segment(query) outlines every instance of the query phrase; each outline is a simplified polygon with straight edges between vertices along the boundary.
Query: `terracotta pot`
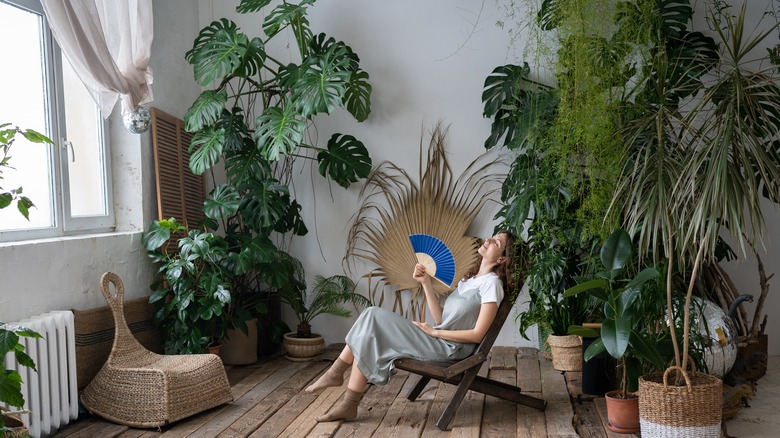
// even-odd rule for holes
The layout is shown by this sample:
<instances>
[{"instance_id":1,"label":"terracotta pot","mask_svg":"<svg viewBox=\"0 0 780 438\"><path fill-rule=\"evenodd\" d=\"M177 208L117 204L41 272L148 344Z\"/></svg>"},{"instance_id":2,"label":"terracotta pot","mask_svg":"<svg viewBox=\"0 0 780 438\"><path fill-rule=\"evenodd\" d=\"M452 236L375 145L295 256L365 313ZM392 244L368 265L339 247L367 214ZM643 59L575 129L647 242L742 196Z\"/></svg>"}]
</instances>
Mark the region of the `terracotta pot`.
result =
<instances>
[{"instance_id":1,"label":"terracotta pot","mask_svg":"<svg viewBox=\"0 0 780 438\"><path fill-rule=\"evenodd\" d=\"M257 362L257 352L258 340L257 319L253 319L246 322L248 331L247 335L239 329L231 329L227 331L226 338L223 340L220 355L224 364L229 365L245 365Z\"/></svg>"},{"instance_id":2,"label":"terracotta pot","mask_svg":"<svg viewBox=\"0 0 780 438\"><path fill-rule=\"evenodd\" d=\"M285 350L287 353L286 357L290 360L297 361L305 361L310 360L315 356L322 352L324 348L324 339L320 334L312 333L312 337L306 338L297 337L295 331L284 335L283 345Z\"/></svg>"},{"instance_id":3,"label":"terracotta pot","mask_svg":"<svg viewBox=\"0 0 780 438\"><path fill-rule=\"evenodd\" d=\"M639 396L635 393L629 393L628 396L634 396L624 399L615 397L620 397L621 391L611 391L605 394L606 405L607 409L608 422L607 426L612 432L630 434L640 431L639 402Z\"/></svg>"},{"instance_id":4,"label":"terracotta pot","mask_svg":"<svg viewBox=\"0 0 780 438\"><path fill-rule=\"evenodd\" d=\"M209 354L219 355L222 345L221 343L215 343L213 344L212 344L207 347Z\"/></svg>"}]
</instances>

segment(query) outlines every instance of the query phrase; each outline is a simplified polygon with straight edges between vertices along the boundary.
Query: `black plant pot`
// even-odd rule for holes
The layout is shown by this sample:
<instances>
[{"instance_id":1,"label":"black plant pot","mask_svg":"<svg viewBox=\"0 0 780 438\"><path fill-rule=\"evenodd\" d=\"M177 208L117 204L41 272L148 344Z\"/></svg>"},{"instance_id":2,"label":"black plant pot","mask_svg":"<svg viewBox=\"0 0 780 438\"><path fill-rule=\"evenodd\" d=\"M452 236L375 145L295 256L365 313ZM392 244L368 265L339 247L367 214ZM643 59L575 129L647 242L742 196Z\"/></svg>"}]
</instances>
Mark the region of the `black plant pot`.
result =
<instances>
[{"instance_id":1,"label":"black plant pot","mask_svg":"<svg viewBox=\"0 0 780 438\"><path fill-rule=\"evenodd\" d=\"M583 357L582 374L582 392L585 394L601 396L615 388L615 379L614 375L615 363L614 359L606 352L603 352L586 362ZM597 338L583 338L583 354L591 343Z\"/></svg>"}]
</instances>

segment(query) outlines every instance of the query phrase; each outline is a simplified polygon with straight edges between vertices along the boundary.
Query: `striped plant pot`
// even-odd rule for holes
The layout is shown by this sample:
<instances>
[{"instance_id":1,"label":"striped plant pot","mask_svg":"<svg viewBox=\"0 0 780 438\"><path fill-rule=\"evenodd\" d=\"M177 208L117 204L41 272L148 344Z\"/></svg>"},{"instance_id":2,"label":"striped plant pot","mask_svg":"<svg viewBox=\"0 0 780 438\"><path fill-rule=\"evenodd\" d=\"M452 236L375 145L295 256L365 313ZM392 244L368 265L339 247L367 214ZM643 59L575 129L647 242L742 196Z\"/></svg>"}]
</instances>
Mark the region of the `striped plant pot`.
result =
<instances>
[{"instance_id":1,"label":"striped plant pot","mask_svg":"<svg viewBox=\"0 0 780 438\"><path fill-rule=\"evenodd\" d=\"M324 350L324 338L319 334L312 333L312 338L305 338L297 337L295 332L284 334L283 345L286 352L286 356L289 360L298 361L306 361L310 360Z\"/></svg>"},{"instance_id":2,"label":"striped plant pot","mask_svg":"<svg viewBox=\"0 0 780 438\"><path fill-rule=\"evenodd\" d=\"M653 373L639 377L639 407L641 434L642 438L681 438L720 437L722 414L722 381L718 377L693 371L689 373L678 367L672 366L663 373ZM681 374L685 382L681 387L674 384L674 374L669 375L672 370Z\"/></svg>"}]
</instances>

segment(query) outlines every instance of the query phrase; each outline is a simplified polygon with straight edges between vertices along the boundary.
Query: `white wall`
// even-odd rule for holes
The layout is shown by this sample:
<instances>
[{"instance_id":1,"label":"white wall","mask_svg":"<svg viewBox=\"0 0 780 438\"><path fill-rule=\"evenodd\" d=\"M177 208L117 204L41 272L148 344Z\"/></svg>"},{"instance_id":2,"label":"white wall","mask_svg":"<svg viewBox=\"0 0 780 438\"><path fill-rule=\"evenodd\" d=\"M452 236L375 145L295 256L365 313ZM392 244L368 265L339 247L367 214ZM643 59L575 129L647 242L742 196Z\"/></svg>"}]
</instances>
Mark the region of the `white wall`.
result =
<instances>
[{"instance_id":1,"label":"white wall","mask_svg":"<svg viewBox=\"0 0 780 438\"><path fill-rule=\"evenodd\" d=\"M484 149L482 145L489 132L489 121L482 118L481 90L485 77L498 65L517 61L523 42L510 49L508 33L494 24L503 17L495 0L398 0L394 1L362 0L318 1L310 12L312 29L345 41L359 56L373 86L372 113L368 120L359 124L342 112L316 122L322 146L334 131L353 134L365 143L375 163L388 159L416 173L420 138L439 120L450 127L448 139L451 163L456 176ZM140 235L155 214L149 138L127 133L117 118L111 119L114 145L114 178L127 188L114 199L122 233L24 245L0 246L0 320L12 321L53 309L88 308L104 304L98 290L98 279L104 270L115 270L125 281L128 297L146 295L153 270L141 248ZM199 92L184 57L199 29L217 17L235 17L236 0L167 0L154 2L155 34L151 63L154 73L154 106L181 118ZM307 172L296 180L295 188L310 234L294 240L291 251L304 262L309 277L341 272L348 228L358 202L358 186L349 190L317 184L313 189ZM768 273L780 273L780 212L767 204L767 252L762 255ZM753 257L726 266L739 288L747 293L757 293L758 281ZM323 315L313 322L329 342L341 342L352 321ZM239 26L250 33L259 34L262 21L259 14L236 17ZM769 318L770 354L780 354L780 324ZM527 345L508 323L496 345ZM486 236L493 229L492 211L473 227L472 234ZM770 314L780 308L780 292L773 290L765 310Z\"/></svg>"},{"instance_id":2,"label":"white wall","mask_svg":"<svg viewBox=\"0 0 780 438\"><path fill-rule=\"evenodd\" d=\"M141 243L141 234L148 227L155 212L154 176L151 165L152 155L149 134L133 135L123 127L117 106L109 120L112 149L112 175L115 192L114 203L118 231L114 233L37 241L21 244L0 244L0 321L16 321L54 309L85 309L106 305L99 289L99 281L102 273L109 270L117 273L123 280L127 299L148 295L154 268L149 262ZM181 117L199 92L183 56L190 47L198 31L197 8L194 2L186 0L154 1L154 41L150 63L154 71L154 105L171 114Z\"/></svg>"},{"instance_id":3,"label":"white wall","mask_svg":"<svg viewBox=\"0 0 780 438\"><path fill-rule=\"evenodd\" d=\"M349 45L359 55L361 67L368 72L373 88L370 117L359 124L344 111L316 120L319 145L323 147L334 132L353 134L367 146L375 165L387 159L417 175L420 141L429 142L428 133L439 120L449 126L447 149L454 174L459 175L472 160L485 151L483 145L490 131L490 122L482 117L481 92L485 78L495 67L507 63L508 35L494 24L499 18L494 1L477 2L465 0L387 1L341 0L337 1L318 1L310 10L309 18L314 34L323 32ZM334 184L331 188L324 184L316 169L306 169L296 180L294 190L309 230L308 236L293 238L291 253L302 261L310 280L315 274L330 275L343 272L342 264L352 215L357 211L360 184L346 190ZM239 16L234 13L237 1L202 1L201 26L223 16L230 17L249 35L261 35L262 13ZM314 329L323 332L327 343L342 342L353 320L323 315L314 320ZM492 232L494 207L469 231L475 235L486 237ZM517 345L519 336L516 329L507 325L498 343ZM278 60L295 59L295 46L274 53ZM294 318L286 314L287 324L294 328ZM391 306L393 297L387 296L385 303Z\"/></svg>"}]
</instances>

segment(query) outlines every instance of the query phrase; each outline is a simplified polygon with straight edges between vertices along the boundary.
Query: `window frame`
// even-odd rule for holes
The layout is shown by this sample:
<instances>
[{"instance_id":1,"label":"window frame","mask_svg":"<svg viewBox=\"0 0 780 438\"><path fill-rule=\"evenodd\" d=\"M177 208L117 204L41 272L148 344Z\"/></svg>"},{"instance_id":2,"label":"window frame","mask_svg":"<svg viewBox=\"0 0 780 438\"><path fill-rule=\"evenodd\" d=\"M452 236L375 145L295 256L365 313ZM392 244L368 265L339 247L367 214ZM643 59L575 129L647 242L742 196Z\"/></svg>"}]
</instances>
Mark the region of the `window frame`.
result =
<instances>
[{"instance_id":1,"label":"window frame","mask_svg":"<svg viewBox=\"0 0 780 438\"><path fill-rule=\"evenodd\" d=\"M67 139L63 70L64 59L51 31L40 0L0 0L0 2L29 11L40 16L42 25L42 43L46 112L46 135L54 142L47 165L49 169L49 184L51 188L52 202L53 225L49 227L0 231L0 242L17 242L36 239L61 237L80 234L109 232L115 230L115 222L111 168L111 157L109 124L102 117L95 103L96 114L98 118L98 139L103 156L101 174L104 190L105 215L72 217L70 213L72 200L71 198L68 161L71 157L70 144Z\"/></svg>"}]
</instances>

